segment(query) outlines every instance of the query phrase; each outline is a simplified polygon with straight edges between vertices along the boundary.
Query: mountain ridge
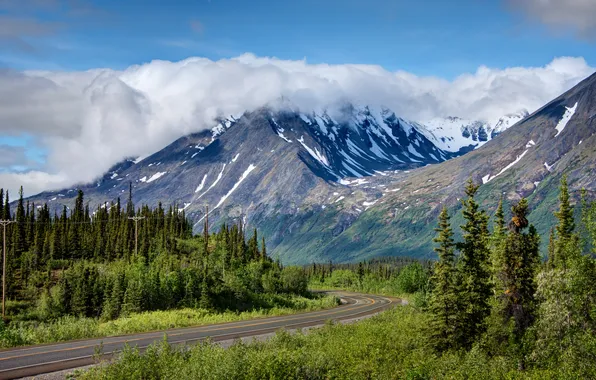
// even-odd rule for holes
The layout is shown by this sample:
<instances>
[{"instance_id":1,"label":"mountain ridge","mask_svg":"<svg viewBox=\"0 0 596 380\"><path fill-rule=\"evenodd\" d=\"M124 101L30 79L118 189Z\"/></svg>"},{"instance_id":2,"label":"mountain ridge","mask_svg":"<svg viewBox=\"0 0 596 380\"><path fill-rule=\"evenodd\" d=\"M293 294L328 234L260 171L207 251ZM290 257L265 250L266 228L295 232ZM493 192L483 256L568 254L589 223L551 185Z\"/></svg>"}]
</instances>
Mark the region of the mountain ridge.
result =
<instances>
[{"instance_id":1,"label":"mountain ridge","mask_svg":"<svg viewBox=\"0 0 596 380\"><path fill-rule=\"evenodd\" d=\"M96 183L82 187L90 204L96 207L107 200L113 201L128 190L128 183L133 182L134 202L153 203L166 198L194 221L198 230L208 204L212 229L222 222L243 223L249 228L258 228L267 237L273 253L289 263L327 260L350 261L386 254L431 257L432 224L440 206L446 203L455 213L462 183L470 177L482 184L479 196L490 210L495 205L492 201L503 195L510 201L528 195L534 207L546 198L551 203L552 191L537 190L540 185L544 186L560 173L560 157L583 143L582 149L593 146L593 106L586 106L594 96L596 76L591 76L572 89L525 118L513 128L503 128L480 144L470 144L454 152L438 148L433 132L422 124L401 119L390 111L372 107L353 108L344 115L349 122L339 121L325 113L306 113L265 107L237 118L221 119L215 129L185 136L152 155L137 161L127 160L117 165ZM29 199L36 202L51 200L56 206L67 205L74 192L70 188L70 193L48 192ZM573 183L579 178L591 191L596 185L575 172L570 176ZM576 102L575 110L561 130L555 129ZM551 150L546 147L547 141L555 141ZM528 174L521 173L519 168L531 169Z\"/></svg>"}]
</instances>

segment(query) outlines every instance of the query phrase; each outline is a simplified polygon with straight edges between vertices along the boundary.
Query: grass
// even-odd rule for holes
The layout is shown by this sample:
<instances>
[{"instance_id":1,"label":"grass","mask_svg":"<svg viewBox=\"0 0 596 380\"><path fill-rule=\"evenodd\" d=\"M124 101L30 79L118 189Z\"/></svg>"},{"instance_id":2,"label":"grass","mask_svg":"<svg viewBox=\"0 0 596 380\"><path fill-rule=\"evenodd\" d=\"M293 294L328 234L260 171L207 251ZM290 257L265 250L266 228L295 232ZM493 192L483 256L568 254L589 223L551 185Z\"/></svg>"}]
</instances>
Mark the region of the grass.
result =
<instances>
[{"instance_id":1,"label":"grass","mask_svg":"<svg viewBox=\"0 0 596 380\"><path fill-rule=\"evenodd\" d=\"M580 376L572 366L563 366L553 369L532 369L521 372L517 370L517 362L503 357L489 357L477 348L467 352L454 352L438 355L428 346L426 327L428 323L428 314L412 306L402 306L352 325L329 324L320 329L311 330L308 335L300 333L292 334L282 331L269 341L248 343L239 342L228 349L206 343L188 347L176 348L164 342L154 345L142 355L134 348L126 348L114 363L96 367L86 372L78 373L76 377L84 380L141 378L147 379L381 379L539 379L576 378Z\"/></svg>"},{"instance_id":2,"label":"grass","mask_svg":"<svg viewBox=\"0 0 596 380\"><path fill-rule=\"evenodd\" d=\"M203 325L210 324L239 321L265 317L286 315L301 312L320 310L336 306L338 301L334 296L326 296L311 298L296 296L284 296L278 295L278 304L286 305L241 312L227 311L220 314L209 310L188 308L175 310L147 312L136 314L110 321L102 321L98 319L87 318L65 317L48 323L13 323L7 326L1 325L0 330L0 348L7 348L27 345L51 343L79 339L105 337Z\"/></svg>"}]
</instances>

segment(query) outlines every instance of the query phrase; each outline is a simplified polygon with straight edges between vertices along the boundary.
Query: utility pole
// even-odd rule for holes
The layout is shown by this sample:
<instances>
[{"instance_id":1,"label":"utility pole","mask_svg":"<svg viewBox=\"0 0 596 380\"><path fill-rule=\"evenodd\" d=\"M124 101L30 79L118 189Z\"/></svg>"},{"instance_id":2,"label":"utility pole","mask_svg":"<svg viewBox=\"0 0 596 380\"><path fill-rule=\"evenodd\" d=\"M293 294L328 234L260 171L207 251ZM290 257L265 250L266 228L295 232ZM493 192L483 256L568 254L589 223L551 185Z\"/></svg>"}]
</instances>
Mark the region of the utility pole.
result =
<instances>
[{"instance_id":1,"label":"utility pole","mask_svg":"<svg viewBox=\"0 0 596 380\"><path fill-rule=\"evenodd\" d=\"M209 207L207 204L206 209L205 224L204 228L204 232L206 243L205 243L207 248L208 247L209 231Z\"/></svg>"},{"instance_id":2,"label":"utility pole","mask_svg":"<svg viewBox=\"0 0 596 380\"><path fill-rule=\"evenodd\" d=\"M3 261L2 284L2 316L4 320L5 314L5 292L6 286L5 282L6 270L6 228L8 224L14 223L14 221L8 220L0 220L0 223L3 227Z\"/></svg>"},{"instance_id":3,"label":"utility pole","mask_svg":"<svg viewBox=\"0 0 596 380\"><path fill-rule=\"evenodd\" d=\"M138 221L145 219L145 217L136 216L134 217L130 217L127 219L133 220L135 223L135 257L139 256L138 255Z\"/></svg>"}]
</instances>

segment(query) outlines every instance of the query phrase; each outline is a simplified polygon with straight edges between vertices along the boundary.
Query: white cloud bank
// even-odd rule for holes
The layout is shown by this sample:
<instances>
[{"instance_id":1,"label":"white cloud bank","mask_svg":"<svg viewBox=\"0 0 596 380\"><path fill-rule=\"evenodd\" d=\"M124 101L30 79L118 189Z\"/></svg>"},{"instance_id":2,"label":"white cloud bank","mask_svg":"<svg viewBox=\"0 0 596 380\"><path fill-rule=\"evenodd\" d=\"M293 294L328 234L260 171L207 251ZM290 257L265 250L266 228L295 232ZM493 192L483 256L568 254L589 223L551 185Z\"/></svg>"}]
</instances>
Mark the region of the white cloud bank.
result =
<instances>
[{"instance_id":1,"label":"white cloud bank","mask_svg":"<svg viewBox=\"0 0 596 380\"><path fill-rule=\"evenodd\" d=\"M450 115L476 119L492 119L523 108L533 111L573 86L595 71L583 58L557 58L544 67L496 69L481 67L474 73L462 75L452 81L431 77L420 77L403 71L389 72L378 66L366 65L315 65L302 61L287 61L244 54L238 58L215 61L202 58L192 58L178 62L157 61L119 71L104 69L81 72L0 72L0 135L30 134L36 137L36 143L48 151L47 162L43 171L24 173L0 173L0 186L14 190L22 184L28 194L92 181L123 158L152 153L185 134L212 127L214 117L240 114L258 108L283 96L305 110L319 109L346 100L361 104L384 105L406 118L417 120Z\"/></svg>"}]
</instances>

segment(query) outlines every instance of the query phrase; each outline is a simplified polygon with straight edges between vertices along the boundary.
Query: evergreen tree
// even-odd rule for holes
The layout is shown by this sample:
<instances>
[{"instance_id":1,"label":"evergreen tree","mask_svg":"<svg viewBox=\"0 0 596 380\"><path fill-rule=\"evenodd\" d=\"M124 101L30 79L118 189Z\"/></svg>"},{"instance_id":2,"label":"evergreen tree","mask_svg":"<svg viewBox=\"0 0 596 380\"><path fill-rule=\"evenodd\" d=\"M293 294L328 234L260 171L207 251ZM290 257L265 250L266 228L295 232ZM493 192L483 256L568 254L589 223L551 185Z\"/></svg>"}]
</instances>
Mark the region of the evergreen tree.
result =
<instances>
[{"instance_id":1,"label":"evergreen tree","mask_svg":"<svg viewBox=\"0 0 596 380\"><path fill-rule=\"evenodd\" d=\"M123 298L122 311L121 311L123 315L129 315L134 313L138 313L142 311L143 295L143 291L140 279L135 278L131 278L128 282L125 293Z\"/></svg>"},{"instance_id":2,"label":"evergreen tree","mask_svg":"<svg viewBox=\"0 0 596 380\"><path fill-rule=\"evenodd\" d=\"M530 226L526 217L528 212L528 202L524 197L520 202L512 207L512 219L509 225L509 233L505 240L503 252L503 260L499 269L497 286L503 320L506 324L509 320L513 320L515 338L519 341L525 331L534 320L535 301L534 296L536 289L535 277L539 266L539 238L534 227ZM529 227L529 232L524 231Z\"/></svg>"},{"instance_id":3,"label":"evergreen tree","mask_svg":"<svg viewBox=\"0 0 596 380\"><path fill-rule=\"evenodd\" d=\"M459 292L463 307L459 310L458 323L461 327L457 337L457 342L461 347L469 348L475 340L485 329L485 320L490 312L489 300L492 292L489 267L489 245L488 217L483 209L482 211L474 198L479 186L470 179L467 184L465 191L467 199L463 200L463 216L466 222L462 227L463 233L463 241L456 244L460 254L458 270L460 285Z\"/></svg>"},{"instance_id":4,"label":"evergreen tree","mask_svg":"<svg viewBox=\"0 0 596 380\"><path fill-rule=\"evenodd\" d=\"M255 227L253 234L248 243L247 252L250 259L250 260L254 260L260 258L260 254L258 248L258 241L257 230Z\"/></svg>"},{"instance_id":5,"label":"evergreen tree","mask_svg":"<svg viewBox=\"0 0 596 380\"><path fill-rule=\"evenodd\" d=\"M203 278L201 286L201 292L200 296L199 307L207 310L211 308L211 303L207 281L206 276L203 276Z\"/></svg>"},{"instance_id":6,"label":"evergreen tree","mask_svg":"<svg viewBox=\"0 0 596 380\"><path fill-rule=\"evenodd\" d=\"M439 219L438 227L435 230L438 236L432 240L439 245L433 249L438 255L439 259L434 268L433 282L434 286L430 299L429 311L431 312L432 318L430 326L432 343L438 351L443 351L449 349L454 345L458 323L458 298L455 286L455 262L453 233L450 224L450 218L446 207L443 207Z\"/></svg>"},{"instance_id":7,"label":"evergreen tree","mask_svg":"<svg viewBox=\"0 0 596 380\"><path fill-rule=\"evenodd\" d=\"M266 238L262 237L261 248L261 255L262 261L264 261L268 259L267 252L266 248L265 239Z\"/></svg>"},{"instance_id":8,"label":"evergreen tree","mask_svg":"<svg viewBox=\"0 0 596 380\"><path fill-rule=\"evenodd\" d=\"M362 262L360 262L359 261L357 274L358 278L359 286L361 287L363 286L364 274L364 267Z\"/></svg>"},{"instance_id":9,"label":"evergreen tree","mask_svg":"<svg viewBox=\"0 0 596 380\"><path fill-rule=\"evenodd\" d=\"M558 220L556 228L556 234L554 258L554 266L563 269L567 268L571 259L578 251L579 237L574 233L575 225L573 207L571 206L567 180L567 176L565 174L561 180L559 200L559 210L554 214Z\"/></svg>"},{"instance_id":10,"label":"evergreen tree","mask_svg":"<svg viewBox=\"0 0 596 380\"><path fill-rule=\"evenodd\" d=\"M556 240L555 232L555 228L553 227L550 231L549 238L548 251L546 265L548 269L553 269L555 264Z\"/></svg>"},{"instance_id":11,"label":"evergreen tree","mask_svg":"<svg viewBox=\"0 0 596 380\"><path fill-rule=\"evenodd\" d=\"M6 220L10 220L12 219L10 205L10 201L9 192L7 189L5 196L5 203L3 209L3 217L2 219Z\"/></svg>"},{"instance_id":12,"label":"evergreen tree","mask_svg":"<svg viewBox=\"0 0 596 380\"><path fill-rule=\"evenodd\" d=\"M492 281L494 285L497 281L496 277L504 260L503 255L503 246L507 233L504 210L503 209L503 197L501 197L495 215L493 233L491 237L491 253L492 275Z\"/></svg>"}]
</instances>

